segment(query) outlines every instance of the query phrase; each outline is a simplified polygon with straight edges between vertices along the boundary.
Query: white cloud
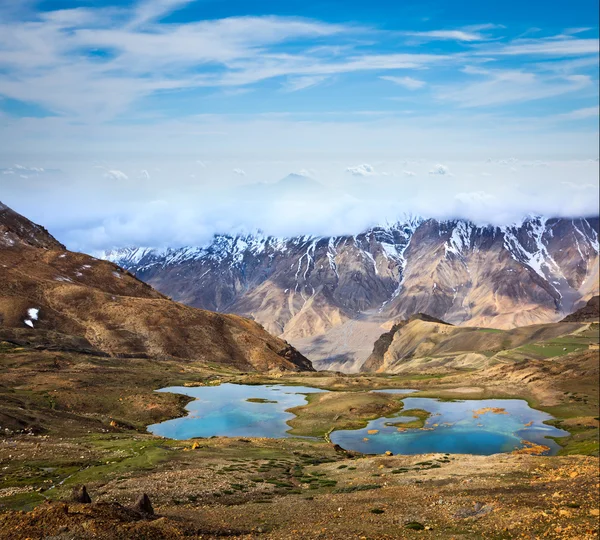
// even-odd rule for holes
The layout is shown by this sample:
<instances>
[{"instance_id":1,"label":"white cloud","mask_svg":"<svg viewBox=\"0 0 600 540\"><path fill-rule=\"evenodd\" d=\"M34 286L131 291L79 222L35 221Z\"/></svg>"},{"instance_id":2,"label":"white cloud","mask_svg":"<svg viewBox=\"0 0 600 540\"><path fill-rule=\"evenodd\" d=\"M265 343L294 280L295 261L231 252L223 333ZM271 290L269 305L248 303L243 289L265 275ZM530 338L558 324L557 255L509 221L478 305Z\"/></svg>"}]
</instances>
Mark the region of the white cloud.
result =
<instances>
[{"instance_id":1,"label":"white cloud","mask_svg":"<svg viewBox=\"0 0 600 540\"><path fill-rule=\"evenodd\" d=\"M432 175L446 175L450 174L447 166L446 166L442 164L436 164L430 171L429 169L429 174Z\"/></svg>"},{"instance_id":2,"label":"white cloud","mask_svg":"<svg viewBox=\"0 0 600 540\"><path fill-rule=\"evenodd\" d=\"M314 48L314 40L372 34L374 30L351 25L334 24L294 17L263 16L259 17L236 17L180 23L158 24L161 17L186 4L186 0L153 0L139 3L133 8L83 8L43 13L41 24L32 24L28 21L8 20L0 24L1 67L8 76L0 77L0 95L35 103L63 115L104 121L124 112L139 99L158 92L205 87L240 87L279 77L288 77L287 90L295 91L319 84L332 75L359 71L418 68L450 60L450 55L417 53L355 54L352 48ZM298 43L295 51L282 53L279 48L292 40ZM95 55L81 54L88 51L97 51Z\"/></svg>"},{"instance_id":3,"label":"white cloud","mask_svg":"<svg viewBox=\"0 0 600 540\"><path fill-rule=\"evenodd\" d=\"M13 167L4 168L0 168L0 171L5 175L10 175L19 174L23 178L28 178L34 176L38 176L47 174L57 173L61 171L55 170L47 170L41 167L32 167L24 166L16 163Z\"/></svg>"},{"instance_id":4,"label":"white cloud","mask_svg":"<svg viewBox=\"0 0 600 540\"><path fill-rule=\"evenodd\" d=\"M141 25L148 22L166 15L191 3L196 0L141 0L135 7L133 20L130 25L134 26Z\"/></svg>"},{"instance_id":5,"label":"white cloud","mask_svg":"<svg viewBox=\"0 0 600 540\"><path fill-rule=\"evenodd\" d=\"M586 191L597 192L598 190L598 185L590 184L578 184L574 182L569 181L565 181L561 183L571 189L574 189L578 191L582 191L582 190Z\"/></svg>"},{"instance_id":6,"label":"white cloud","mask_svg":"<svg viewBox=\"0 0 600 540\"><path fill-rule=\"evenodd\" d=\"M148 180L150 179L150 175L148 171L146 170L141 170L139 176L139 178Z\"/></svg>"},{"instance_id":7,"label":"white cloud","mask_svg":"<svg viewBox=\"0 0 600 540\"><path fill-rule=\"evenodd\" d=\"M490 51L482 52L479 54L520 55L533 55L563 57L568 56L597 55L599 48L599 39L580 39L562 38L558 37L551 39L514 40L511 44L505 46L501 46Z\"/></svg>"},{"instance_id":8,"label":"white cloud","mask_svg":"<svg viewBox=\"0 0 600 540\"><path fill-rule=\"evenodd\" d=\"M598 117L600 113L600 106L591 107L578 109L567 113L557 115L554 117L558 119L571 120L576 120L592 118Z\"/></svg>"},{"instance_id":9,"label":"white cloud","mask_svg":"<svg viewBox=\"0 0 600 540\"><path fill-rule=\"evenodd\" d=\"M462 30L433 30L435 31L411 32L402 32L403 35L418 38L422 40L432 41L437 40L447 40L469 42L482 41L490 38L478 32L470 32Z\"/></svg>"},{"instance_id":10,"label":"white cloud","mask_svg":"<svg viewBox=\"0 0 600 540\"><path fill-rule=\"evenodd\" d=\"M407 170L403 170L405 171L402 171L405 176L407 176L411 177L416 176L416 173L412 171Z\"/></svg>"},{"instance_id":11,"label":"white cloud","mask_svg":"<svg viewBox=\"0 0 600 540\"><path fill-rule=\"evenodd\" d=\"M517 70L475 70L471 69L466 72L484 79L473 83L456 85L454 88L441 90L438 96L441 100L455 102L465 108L495 106L544 99L574 92L591 87L592 81L588 75L543 76L536 73Z\"/></svg>"},{"instance_id":12,"label":"white cloud","mask_svg":"<svg viewBox=\"0 0 600 540\"><path fill-rule=\"evenodd\" d=\"M238 168L234 168L233 171L236 175L242 176L246 176L246 172L242 169Z\"/></svg>"},{"instance_id":13,"label":"white cloud","mask_svg":"<svg viewBox=\"0 0 600 540\"><path fill-rule=\"evenodd\" d=\"M472 192L460 193L456 194L455 199L461 203L470 204L481 204L490 201L494 199L494 197L488 193L483 191Z\"/></svg>"},{"instance_id":14,"label":"white cloud","mask_svg":"<svg viewBox=\"0 0 600 540\"><path fill-rule=\"evenodd\" d=\"M283 87L287 92L293 92L309 88L318 85L323 82L329 78L328 76L318 75L310 75L309 76L295 77L289 77Z\"/></svg>"},{"instance_id":15,"label":"white cloud","mask_svg":"<svg viewBox=\"0 0 600 540\"><path fill-rule=\"evenodd\" d=\"M376 174L374 167L368 164L362 164L362 165L347 167L345 171L355 176L371 176Z\"/></svg>"},{"instance_id":16,"label":"white cloud","mask_svg":"<svg viewBox=\"0 0 600 540\"><path fill-rule=\"evenodd\" d=\"M98 181L98 173L61 162L59 167L66 171L54 182L39 181L33 189L23 190L23 182L5 181L2 185L2 201L36 222L43 223L59 239L73 249L88 251L126 245L176 246L204 244L216 233L250 232L258 229L277 236L303 235L356 234L371 226L399 219L405 214L445 219L462 217L482 223L507 224L531 213L553 216L591 216L598 211L598 163L594 160L546 161L546 166L537 166L535 161L520 158L514 171L500 160L471 162L443 161L445 167L453 173L428 175L428 171L438 169L435 162L419 159L408 160L414 176L406 175L407 159L369 161L377 165L376 174L354 177L340 165L344 161L316 160L303 157L294 160L225 160L211 157L211 180L189 178L198 169L193 151L187 162L180 154L166 162L161 156L153 160L145 156L138 161L119 162L119 169L138 172L144 167L152 173L150 179L136 182ZM289 178L289 171L299 171L319 170L319 184L307 178ZM233 163L260 181L250 185L232 173ZM47 212L48 207L61 207L61 212ZM46 169L56 163L40 164ZM491 178L483 176L483 172L494 174ZM391 175L380 174L380 167Z\"/></svg>"},{"instance_id":17,"label":"white cloud","mask_svg":"<svg viewBox=\"0 0 600 540\"><path fill-rule=\"evenodd\" d=\"M400 86L402 86L410 90L415 90L421 88L426 84L424 81L407 76L406 77L388 76L381 76L380 78L394 83Z\"/></svg>"},{"instance_id":18,"label":"white cloud","mask_svg":"<svg viewBox=\"0 0 600 540\"><path fill-rule=\"evenodd\" d=\"M119 170L113 169L115 170L107 170L104 175L107 178L121 181L128 180L128 176L123 172Z\"/></svg>"}]
</instances>

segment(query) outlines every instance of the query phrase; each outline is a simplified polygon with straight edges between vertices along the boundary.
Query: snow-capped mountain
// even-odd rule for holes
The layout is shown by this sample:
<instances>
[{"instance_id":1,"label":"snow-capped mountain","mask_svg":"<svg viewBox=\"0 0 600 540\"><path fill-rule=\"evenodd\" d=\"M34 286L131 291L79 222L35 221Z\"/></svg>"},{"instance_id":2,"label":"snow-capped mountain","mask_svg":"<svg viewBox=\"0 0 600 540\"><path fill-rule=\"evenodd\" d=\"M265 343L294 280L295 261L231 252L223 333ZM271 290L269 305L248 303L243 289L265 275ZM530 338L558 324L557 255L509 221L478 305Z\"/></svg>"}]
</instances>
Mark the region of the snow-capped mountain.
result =
<instances>
[{"instance_id":1,"label":"snow-capped mountain","mask_svg":"<svg viewBox=\"0 0 600 540\"><path fill-rule=\"evenodd\" d=\"M252 316L268 330L293 342L320 336L351 321L400 319L421 312L452 323L504 328L559 320L598 293L598 219L551 219L531 217L516 225L502 227L480 226L461 220L447 221L413 218L391 225L376 227L355 236L275 238L261 235L233 236L217 235L209 246L172 249L130 248L107 252L104 257L129 270L175 300L206 309Z\"/></svg>"}]
</instances>

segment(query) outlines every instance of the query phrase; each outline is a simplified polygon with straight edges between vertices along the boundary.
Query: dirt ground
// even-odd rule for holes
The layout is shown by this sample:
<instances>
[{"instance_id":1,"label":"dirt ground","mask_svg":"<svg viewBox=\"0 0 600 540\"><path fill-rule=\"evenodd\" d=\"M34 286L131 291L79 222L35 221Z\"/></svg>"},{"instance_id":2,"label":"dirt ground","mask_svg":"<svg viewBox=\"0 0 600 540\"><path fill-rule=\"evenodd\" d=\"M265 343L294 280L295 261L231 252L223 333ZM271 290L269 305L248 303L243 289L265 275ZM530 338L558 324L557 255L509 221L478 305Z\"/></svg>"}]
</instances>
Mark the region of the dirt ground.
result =
<instances>
[{"instance_id":1,"label":"dirt ground","mask_svg":"<svg viewBox=\"0 0 600 540\"><path fill-rule=\"evenodd\" d=\"M134 454L147 455L147 466L108 468L86 476L84 468L76 482L84 481L93 501L92 505L52 502L41 503L33 512L9 511L0 514L0 539L51 538L245 538L286 539L499 538L596 538L598 534L598 458L578 456L550 457L505 454L486 456L430 454L417 456L346 456L327 444L288 440L214 438L200 441L194 450L189 442L168 442L168 455L152 463L152 437L139 436ZM45 439L43 454L48 459L89 462L92 470L105 461L126 464L130 452L127 438L107 438L83 445L76 441ZM1 442L2 464L8 456L35 464L41 449L30 436ZM20 495L55 501L68 500L74 481L42 489L24 486ZM150 519L128 509L140 493L148 493L157 514Z\"/></svg>"}]
</instances>

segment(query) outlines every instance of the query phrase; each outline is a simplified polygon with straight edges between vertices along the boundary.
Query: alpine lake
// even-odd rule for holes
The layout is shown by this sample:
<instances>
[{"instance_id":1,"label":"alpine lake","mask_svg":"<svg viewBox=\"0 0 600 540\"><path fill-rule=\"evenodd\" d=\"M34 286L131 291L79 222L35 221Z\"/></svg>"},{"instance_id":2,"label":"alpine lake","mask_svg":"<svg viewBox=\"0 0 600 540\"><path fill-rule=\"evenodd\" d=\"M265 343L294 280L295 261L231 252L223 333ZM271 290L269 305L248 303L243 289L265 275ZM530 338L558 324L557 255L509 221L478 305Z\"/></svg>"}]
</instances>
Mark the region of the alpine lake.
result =
<instances>
[{"instance_id":1,"label":"alpine lake","mask_svg":"<svg viewBox=\"0 0 600 540\"><path fill-rule=\"evenodd\" d=\"M401 395L402 410L394 414L370 420L364 428L332 431L328 436L329 440L346 450L369 454L382 454L386 452L405 455L437 453L489 455L537 448L536 454L555 455L561 447L550 437L563 437L569 434L544 422L554 419L551 415L531 408L526 401L517 399L449 400L424 397L410 397L411 389L386 389L372 391ZM305 405L308 394L329 392L322 389L305 386L263 385L249 385L225 383L217 386L185 387L167 387L157 391L181 394L194 398L186 407L186 416L147 426L151 433L167 438L181 440L218 436L282 438L291 437L288 421L296 417L288 409Z\"/></svg>"}]
</instances>

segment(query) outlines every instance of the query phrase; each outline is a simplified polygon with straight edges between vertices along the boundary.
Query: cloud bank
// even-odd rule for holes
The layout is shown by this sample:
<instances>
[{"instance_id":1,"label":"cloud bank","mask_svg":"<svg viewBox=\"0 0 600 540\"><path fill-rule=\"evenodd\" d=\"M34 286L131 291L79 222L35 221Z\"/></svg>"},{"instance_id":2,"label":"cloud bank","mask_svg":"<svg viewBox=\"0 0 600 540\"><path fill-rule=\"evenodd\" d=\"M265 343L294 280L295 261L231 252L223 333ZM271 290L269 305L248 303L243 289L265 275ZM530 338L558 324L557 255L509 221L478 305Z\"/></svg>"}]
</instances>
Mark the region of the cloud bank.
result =
<instances>
[{"instance_id":1,"label":"cloud bank","mask_svg":"<svg viewBox=\"0 0 600 540\"><path fill-rule=\"evenodd\" d=\"M89 252L132 245L159 247L207 244L215 233L235 234L259 231L276 236L356 234L370 227L400 220L409 215L446 219L463 218L482 224L501 225L516 222L531 214L559 217L593 216L599 213L598 161L526 161L513 158L468 162L447 162L443 165L423 160L381 161L360 165L325 162L243 162L244 177L233 172L229 161L212 160L202 166L193 158L157 165L150 163L118 163L105 169L89 164L86 174L83 169L60 173L49 184L42 174L11 182L12 175L2 175L2 201L45 226L70 248ZM27 169L46 168L32 163ZM137 176L140 170L148 172L148 176Z\"/></svg>"}]
</instances>

